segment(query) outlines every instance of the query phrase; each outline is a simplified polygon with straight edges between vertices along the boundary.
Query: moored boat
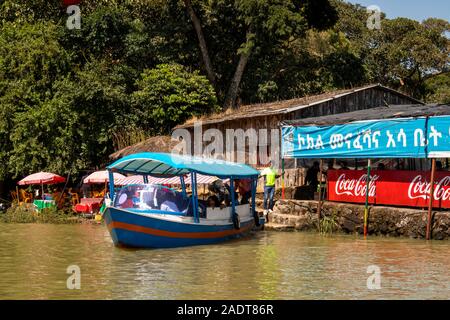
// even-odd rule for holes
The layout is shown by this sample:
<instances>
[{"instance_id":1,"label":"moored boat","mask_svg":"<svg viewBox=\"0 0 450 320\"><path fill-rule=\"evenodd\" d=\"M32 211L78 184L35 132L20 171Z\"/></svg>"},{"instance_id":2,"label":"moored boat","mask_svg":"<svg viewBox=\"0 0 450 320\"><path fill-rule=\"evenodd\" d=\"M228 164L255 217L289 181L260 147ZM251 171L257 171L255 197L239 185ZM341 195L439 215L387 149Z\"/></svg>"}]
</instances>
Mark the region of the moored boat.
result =
<instances>
[{"instance_id":1,"label":"moored boat","mask_svg":"<svg viewBox=\"0 0 450 320\"><path fill-rule=\"evenodd\" d=\"M110 194L111 202L104 212L104 218L114 243L119 246L150 248L166 248L217 243L231 239L246 236L254 226L262 223L255 209L255 200L258 171L247 165L220 160L161 153L139 153L130 155L116 161L107 168L110 175ZM197 196L197 174L215 176L221 179L229 179L229 189L230 201L229 206L221 207L210 207ZM161 185L142 184L126 186L116 192L114 188L114 172L137 175L142 175L145 183L149 176L158 177L180 177L181 192ZM251 204L238 204L234 190L235 180L246 179L251 180ZM185 179L189 175L192 193L188 196Z\"/></svg>"}]
</instances>

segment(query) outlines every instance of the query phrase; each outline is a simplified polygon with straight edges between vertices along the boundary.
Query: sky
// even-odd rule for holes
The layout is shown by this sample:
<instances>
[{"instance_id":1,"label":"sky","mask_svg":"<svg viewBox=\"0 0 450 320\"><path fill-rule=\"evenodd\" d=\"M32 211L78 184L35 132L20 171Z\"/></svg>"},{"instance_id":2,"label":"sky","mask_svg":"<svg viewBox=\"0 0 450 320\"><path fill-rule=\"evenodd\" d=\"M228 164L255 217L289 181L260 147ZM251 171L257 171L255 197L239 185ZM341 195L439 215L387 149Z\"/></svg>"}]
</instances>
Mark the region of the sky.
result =
<instances>
[{"instance_id":1,"label":"sky","mask_svg":"<svg viewBox=\"0 0 450 320\"><path fill-rule=\"evenodd\" d=\"M450 21L450 0L347 0L347 2L354 3L358 3L366 7L372 5L376 5L380 8L382 12L386 13L388 19L389 18L404 17L420 21L424 20L429 17L441 18Z\"/></svg>"}]
</instances>

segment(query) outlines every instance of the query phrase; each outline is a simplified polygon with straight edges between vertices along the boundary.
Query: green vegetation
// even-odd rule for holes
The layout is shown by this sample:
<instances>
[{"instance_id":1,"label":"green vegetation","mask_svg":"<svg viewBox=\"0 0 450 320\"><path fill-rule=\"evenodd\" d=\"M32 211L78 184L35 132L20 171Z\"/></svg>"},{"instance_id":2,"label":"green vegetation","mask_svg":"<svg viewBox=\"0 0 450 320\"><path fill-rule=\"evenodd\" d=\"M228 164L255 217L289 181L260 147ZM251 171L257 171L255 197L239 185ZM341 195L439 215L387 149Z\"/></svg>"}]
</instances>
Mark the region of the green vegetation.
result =
<instances>
[{"instance_id":1,"label":"green vegetation","mask_svg":"<svg viewBox=\"0 0 450 320\"><path fill-rule=\"evenodd\" d=\"M333 211L331 215L327 215L322 217L319 223L319 231L320 233L325 235L332 234L338 230L337 215L335 211Z\"/></svg>"},{"instance_id":2,"label":"green vegetation","mask_svg":"<svg viewBox=\"0 0 450 320\"><path fill-rule=\"evenodd\" d=\"M445 103L450 104L450 71L445 73L434 76L426 80L426 84L428 93L427 101L437 101L441 103Z\"/></svg>"},{"instance_id":3,"label":"green vegetation","mask_svg":"<svg viewBox=\"0 0 450 320\"><path fill-rule=\"evenodd\" d=\"M139 126L149 131L153 128L158 128L159 133L163 134L169 132L174 126L187 120L193 116L199 116L203 114L209 109L213 111L217 109L211 107L217 106L217 101L214 91L205 77L199 75L198 71L191 72L181 65L173 64L162 64L153 69L147 69L142 73L141 77L136 83L137 89L132 95L134 114L138 116L136 120Z\"/></svg>"},{"instance_id":4,"label":"green vegetation","mask_svg":"<svg viewBox=\"0 0 450 320\"><path fill-rule=\"evenodd\" d=\"M108 160L108 155L125 142L136 142L152 135L169 133L172 127L192 117L247 103L265 102L321 93L325 91L379 82L423 100L441 102L449 102L450 85L448 79L450 42L443 33L450 30L448 21L434 19L418 22L403 18L389 20L383 18L381 30L369 30L366 26L368 15L365 8L336 0L115 0L83 1L81 5L82 22L80 31L66 29L67 16L59 0L3 0L0 7L0 181L8 181L39 170L52 171L78 179L82 170L102 167Z\"/></svg>"},{"instance_id":5,"label":"green vegetation","mask_svg":"<svg viewBox=\"0 0 450 320\"><path fill-rule=\"evenodd\" d=\"M81 218L72 215L64 211L53 208L49 208L45 209L38 213L31 204L29 205L24 204L19 206L18 205L14 205L7 210L5 214L0 214L0 222L7 223L41 223L64 224L73 224L82 222Z\"/></svg>"}]
</instances>

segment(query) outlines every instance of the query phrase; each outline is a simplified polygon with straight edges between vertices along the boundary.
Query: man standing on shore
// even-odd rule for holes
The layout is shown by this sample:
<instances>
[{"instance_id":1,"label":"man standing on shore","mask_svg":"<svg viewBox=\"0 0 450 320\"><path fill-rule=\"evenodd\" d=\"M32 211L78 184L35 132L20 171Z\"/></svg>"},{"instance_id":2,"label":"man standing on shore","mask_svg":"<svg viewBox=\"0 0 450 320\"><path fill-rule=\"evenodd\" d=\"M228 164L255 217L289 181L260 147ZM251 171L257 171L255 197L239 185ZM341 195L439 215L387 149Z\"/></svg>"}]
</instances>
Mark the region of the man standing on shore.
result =
<instances>
[{"instance_id":1,"label":"man standing on shore","mask_svg":"<svg viewBox=\"0 0 450 320\"><path fill-rule=\"evenodd\" d=\"M281 175L278 175L276 170L274 169L272 165L272 161L269 161L269 166L262 170L260 175L265 177L264 178L264 215L267 215L268 211L272 211L274 204L275 185L276 179ZM267 203L268 201L269 199L269 204Z\"/></svg>"}]
</instances>

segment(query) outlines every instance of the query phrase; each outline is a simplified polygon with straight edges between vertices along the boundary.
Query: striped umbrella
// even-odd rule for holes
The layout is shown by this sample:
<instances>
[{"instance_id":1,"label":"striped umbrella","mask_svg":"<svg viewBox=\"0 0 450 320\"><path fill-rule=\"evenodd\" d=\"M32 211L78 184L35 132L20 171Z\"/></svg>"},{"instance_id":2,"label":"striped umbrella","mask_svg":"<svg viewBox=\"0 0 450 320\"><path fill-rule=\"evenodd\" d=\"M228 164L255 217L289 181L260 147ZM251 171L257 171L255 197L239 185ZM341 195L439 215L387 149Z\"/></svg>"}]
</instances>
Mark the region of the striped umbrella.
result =
<instances>
[{"instance_id":1,"label":"striped umbrella","mask_svg":"<svg viewBox=\"0 0 450 320\"><path fill-rule=\"evenodd\" d=\"M18 182L18 185L34 185L41 184L42 199L44 199L44 185L61 183L65 182L66 180L65 178L53 173L43 172L40 172L29 175Z\"/></svg>"},{"instance_id":2,"label":"striped umbrella","mask_svg":"<svg viewBox=\"0 0 450 320\"><path fill-rule=\"evenodd\" d=\"M94 172L88 176L83 180L83 183L88 184L101 184L108 183L109 181L109 175L108 171L104 170L105 171L98 171ZM121 174L117 173L113 173L115 181L119 179L125 178L125 176Z\"/></svg>"},{"instance_id":3,"label":"striped umbrella","mask_svg":"<svg viewBox=\"0 0 450 320\"><path fill-rule=\"evenodd\" d=\"M28 176L24 178L18 182L18 185L25 185L42 184L40 185L47 184L54 184L61 183L65 182L65 178L53 173L43 172L38 172L40 173L35 173Z\"/></svg>"},{"instance_id":4,"label":"striped umbrella","mask_svg":"<svg viewBox=\"0 0 450 320\"><path fill-rule=\"evenodd\" d=\"M141 175L134 175L115 180L115 185L124 186L122 185L140 184L144 184L144 177ZM179 177L167 178L160 178L149 176L148 179L148 183L151 184L178 184L181 182L180 181Z\"/></svg>"},{"instance_id":5,"label":"striped umbrella","mask_svg":"<svg viewBox=\"0 0 450 320\"><path fill-rule=\"evenodd\" d=\"M149 184L158 184L177 185L181 184L180 178L177 176L170 178L161 178L149 176L148 181ZM132 184L143 184L144 180L142 175L135 175L131 176L122 178L115 180L115 184L120 186ZM197 184L208 184L218 179L217 177L197 174ZM190 173L184 179L186 184L190 186L191 180ZM225 182L229 180L229 179L223 181Z\"/></svg>"}]
</instances>

